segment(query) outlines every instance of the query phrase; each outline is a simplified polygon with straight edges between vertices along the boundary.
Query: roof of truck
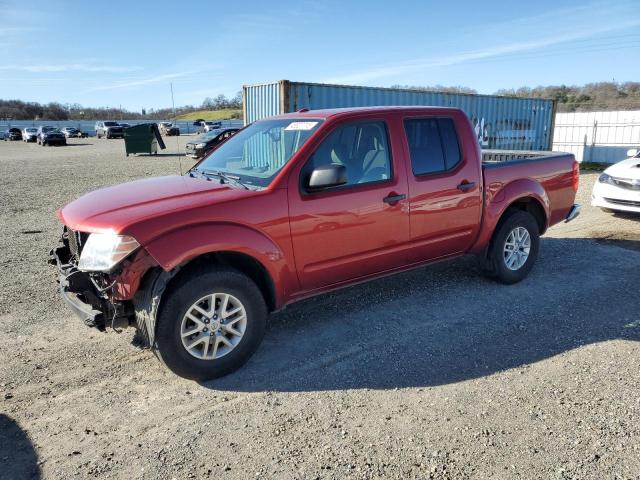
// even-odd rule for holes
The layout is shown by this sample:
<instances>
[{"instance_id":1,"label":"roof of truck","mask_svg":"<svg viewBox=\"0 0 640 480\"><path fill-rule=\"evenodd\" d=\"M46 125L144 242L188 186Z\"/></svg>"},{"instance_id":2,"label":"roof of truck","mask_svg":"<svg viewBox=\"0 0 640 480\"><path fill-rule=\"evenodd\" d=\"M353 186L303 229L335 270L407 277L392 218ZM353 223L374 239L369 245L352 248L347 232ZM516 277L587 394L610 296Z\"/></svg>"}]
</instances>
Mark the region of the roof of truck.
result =
<instances>
[{"instance_id":1,"label":"roof of truck","mask_svg":"<svg viewBox=\"0 0 640 480\"><path fill-rule=\"evenodd\" d=\"M433 106L423 106L418 105L414 106L378 106L356 107L336 108L328 109L308 110L304 109L299 111L279 115L276 117L285 118L330 118L328 117L347 115L353 113L382 113L392 111L409 111L414 112L418 111L433 112L434 110L441 111L459 111L460 109L451 107Z\"/></svg>"}]
</instances>

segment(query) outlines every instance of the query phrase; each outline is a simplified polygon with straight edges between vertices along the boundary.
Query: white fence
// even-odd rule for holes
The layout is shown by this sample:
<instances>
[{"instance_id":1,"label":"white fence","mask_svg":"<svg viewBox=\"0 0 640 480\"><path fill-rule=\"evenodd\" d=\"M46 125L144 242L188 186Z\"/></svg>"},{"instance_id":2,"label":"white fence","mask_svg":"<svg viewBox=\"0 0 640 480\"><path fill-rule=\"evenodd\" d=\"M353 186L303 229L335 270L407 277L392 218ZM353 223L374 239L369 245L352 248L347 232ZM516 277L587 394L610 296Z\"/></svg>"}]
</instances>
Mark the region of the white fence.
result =
<instances>
[{"instance_id":1,"label":"white fence","mask_svg":"<svg viewBox=\"0 0 640 480\"><path fill-rule=\"evenodd\" d=\"M630 111L556 113L553 146L553 150L573 153L578 161L610 163L614 163L625 159L627 150L634 148L640 148L640 111Z\"/></svg>"}]
</instances>

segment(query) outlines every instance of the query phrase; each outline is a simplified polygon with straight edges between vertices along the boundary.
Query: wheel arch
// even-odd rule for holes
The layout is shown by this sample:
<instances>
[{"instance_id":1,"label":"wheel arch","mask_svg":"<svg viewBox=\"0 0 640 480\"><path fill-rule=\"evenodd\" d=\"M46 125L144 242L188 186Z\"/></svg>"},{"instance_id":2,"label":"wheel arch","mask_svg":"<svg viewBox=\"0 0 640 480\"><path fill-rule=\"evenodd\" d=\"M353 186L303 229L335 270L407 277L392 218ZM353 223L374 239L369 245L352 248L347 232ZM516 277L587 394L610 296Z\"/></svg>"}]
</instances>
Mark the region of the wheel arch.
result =
<instances>
[{"instance_id":1,"label":"wheel arch","mask_svg":"<svg viewBox=\"0 0 640 480\"><path fill-rule=\"evenodd\" d=\"M157 321L164 305L163 299L168 290L176 287L182 280L196 271L222 265L234 268L246 275L255 282L265 301L268 311L273 311L279 308L279 302L275 283L268 270L261 262L248 254L235 251L215 251L202 254L168 271L159 266L153 267L146 271L140 283L141 287L132 299L135 313L135 318L142 343L155 348Z\"/></svg>"},{"instance_id":2,"label":"wheel arch","mask_svg":"<svg viewBox=\"0 0 640 480\"><path fill-rule=\"evenodd\" d=\"M495 232L503 219L506 217L508 211L513 210L518 210L527 212L533 216L538 225L540 235L542 235L546 230L548 226L548 215L541 201L534 196L526 196L513 201L506 207L502 213L494 231Z\"/></svg>"},{"instance_id":3,"label":"wheel arch","mask_svg":"<svg viewBox=\"0 0 640 480\"><path fill-rule=\"evenodd\" d=\"M239 271L251 279L257 285L263 296L269 311L274 311L277 307L278 303L275 284L273 279L267 268L258 260L254 257L246 253L235 251L224 250L205 253L193 258L176 268L178 271L168 280L166 288L168 289L179 283L182 279L196 271L209 268L214 268L217 266L224 266L233 268Z\"/></svg>"},{"instance_id":4,"label":"wheel arch","mask_svg":"<svg viewBox=\"0 0 640 480\"><path fill-rule=\"evenodd\" d=\"M545 190L539 182L531 179L521 179L510 183L497 191L485 204L485 209L483 217L483 224L481 232L470 252L485 258L495 234L509 211L516 210L526 211L534 217L538 225L540 235L546 232L549 225L550 211L550 201Z\"/></svg>"},{"instance_id":5,"label":"wheel arch","mask_svg":"<svg viewBox=\"0 0 640 480\"><path fill-rule=\"evenodd\" d=\"M265 294L265 299L271 311L275 310L285 303L285 293L296 288L297 277L292 259L288 259L284 251L277 243L262 232L246 226L230 223L217 222L183 227L163 234L145 243L144 248L165 272L190 269L192 265L205 263L227 265L238 269L254 280Z\"/></svg>"}]
</instances>

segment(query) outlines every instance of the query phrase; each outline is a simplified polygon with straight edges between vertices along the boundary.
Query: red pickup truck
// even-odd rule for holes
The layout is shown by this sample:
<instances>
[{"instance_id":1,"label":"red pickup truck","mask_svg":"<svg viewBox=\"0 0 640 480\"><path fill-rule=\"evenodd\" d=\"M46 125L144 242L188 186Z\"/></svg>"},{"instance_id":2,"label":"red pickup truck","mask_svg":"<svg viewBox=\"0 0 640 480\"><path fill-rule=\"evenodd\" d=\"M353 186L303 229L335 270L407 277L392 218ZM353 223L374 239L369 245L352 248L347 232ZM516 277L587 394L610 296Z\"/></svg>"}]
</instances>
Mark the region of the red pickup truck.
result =
<instances>
[{"instance_id":1,"label":"red pickup truck","mask_svg":"<svg viewBox=\"0 0 640 480\"><path fill-rule=\"evenodd\" d=\"M518 282L529 273L538 255L539 237L551 225L574 218L580 210L574 203L579 177L578 164L570 154L485 152L485 161L467 116L458 109L427 107L372 107L298 112L261 120L249 125L214 150L184 175L145 179L92 191L57 212L64 227L60 243L51 251L51 263L57 265L61 296L88 325L103 329L135 325L160 359L177 375L202 380L222 376L239 367L254 353L264 335L268 314L304 297L466 253L477 255L486 274L506 284Z\"/></svg>"}]
</instances>

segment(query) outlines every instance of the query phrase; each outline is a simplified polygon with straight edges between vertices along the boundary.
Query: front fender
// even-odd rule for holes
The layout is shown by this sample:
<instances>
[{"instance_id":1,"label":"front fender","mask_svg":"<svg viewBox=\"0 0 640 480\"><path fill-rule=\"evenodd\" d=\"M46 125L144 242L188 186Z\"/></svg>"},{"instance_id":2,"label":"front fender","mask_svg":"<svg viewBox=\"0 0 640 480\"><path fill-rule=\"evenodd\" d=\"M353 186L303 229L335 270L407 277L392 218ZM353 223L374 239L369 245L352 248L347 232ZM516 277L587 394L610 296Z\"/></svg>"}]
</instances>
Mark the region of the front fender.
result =
<instances>
[{"instance_id":1,"label":"front fender","mask_svg":"<svg viewBox=\"0 0 640 480\"><path fill-rule=\"evenodd\" d=\"M171 271L176 267L184 264L195 258L208 253L219 252L235 252L245 254L253 258L265 267L271 278L275 288L278 306L282 303L288 285L297 279L295 272L291 269L283 251L274 241L262 233L245 226L227 223L217 223L195 225L166 233L143 246L147 251L165 271Z\"/></svg>"}]
</instances>

